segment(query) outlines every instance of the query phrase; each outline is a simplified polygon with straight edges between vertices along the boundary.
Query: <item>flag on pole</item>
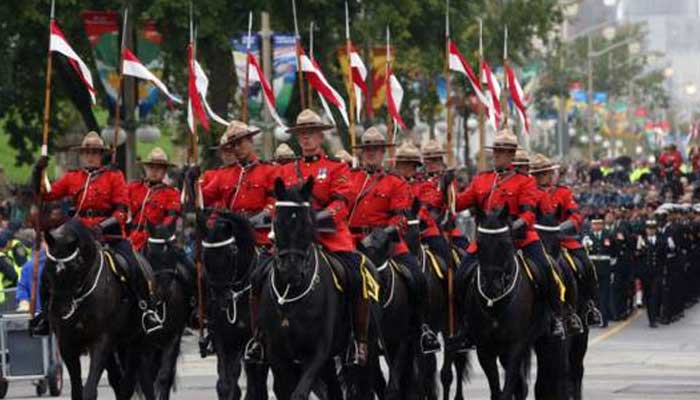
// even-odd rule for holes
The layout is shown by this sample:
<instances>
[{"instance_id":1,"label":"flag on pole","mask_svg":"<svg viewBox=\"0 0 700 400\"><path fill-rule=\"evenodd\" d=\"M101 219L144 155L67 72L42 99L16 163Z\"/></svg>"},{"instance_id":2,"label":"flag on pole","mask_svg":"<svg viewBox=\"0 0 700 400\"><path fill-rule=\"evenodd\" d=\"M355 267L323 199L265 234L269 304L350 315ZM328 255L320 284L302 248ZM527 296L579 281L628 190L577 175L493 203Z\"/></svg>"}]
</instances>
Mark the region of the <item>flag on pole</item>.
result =
<instances>
[{"instance_id":1,"label":"flag on pole","mask_svg":"<svg viewBox=\"0 0 700 400\"><path fill-rule=\"evenodd\" d=\"M192 42L188 46L188 93L189 95L187 107L187 117L188 125L193 135L196 132L195 127L196 122L195 117L207 132L210 128L207 114L202 103L201 95L198 89L196 79L194 54Z\"/></svg>"},{"instance_id":2,"label":"flag on pole","mask_svg":"<svg viewBox=\"0 0 700 400\"><path fill-rule=\"evenodd\" d=\"M500 128L501 109L500 98L501 90L500 86L491 69L485 60L482 60L481 65L483 75L486 77L487 84L490 92L491 98L489 109L489 118L491 122L496 130Z\"/></svg>"},{"instance_id":3,"label":"flag on pole","mask_svg":"<svg viewBox=\"0 0 700 400\"><path fill-rule=\"evenodd\" d=\"M530 132L529 119L527 115L527 110L525 97L522 89L513 70L510 66L506 65L505 67L508 85L511 97L514 103L524 128L525 133L529 134Z\"/></svg>"},{"instance_id":4,"label":"flag on pole","mask_svg":"<svg viewBox=\"0 0 700 400\"><path fill-rule=\"evenodd\" d=\"M91 74L89 68L68 43L63 33L55 21L51 19L50 24L50 42L49 47L50 51L57 52L67 57L70 63L82 81L89 93L93 104L97 103L95 96L96 91L94 87Z\"/></svg>"},{"instance_id":5,"label":"flag on pole","mask_svg":"<svg viewBox=\"0 0 700 400\"><path fill-rule=\"evenodd\" d=\"M256 57L252 52L248 52L248 60L249 66L248 76L249 82L261 82L263 97L270 113L273 118L280 127L286 128L285 124L282 121L276 110L274 93L261 68Z\"/></svg>"},{"instance_id":6,"label":"flag on pole","mask_svg":"<svg viewBox=\"0 0 700 400\"><path fill-rule=\"evenodd\" d=\"M208 115L211 119L224 126L228 126L228 122L223 118L215 113L211 108L206 99L208 91L209 80L205 73L203 69L196 59L194 61L194 71L196 79L196 86L202 100L202 103Z\"/></svg>"},{"instance_id":7,"label":"flag on pole","mask_svg":"<svg viewBox=\"0 0 700 400\"><path fill-rule=\"evenodd\" d=\"M350 45L350 54L349 59L351 67L352 80L355 93L356 105L356 120L359 121L360 119L363 101L363 95L368 97L368 91L366 82L367 74L367 70L359 54L352 43Z\"/></svg>"},{"instance_id":8,"label":"flag on pole","mask_svg":"<svg viewBox=\"0 0 700 400\"><path fill-rule=\"evenodd\" d=\"M300 57L301 69L305 74L307 80L312 86L318 92L327 100L337 108L340 112L346 125L349 126L349 122L345 102L335 89L331 87L318 66L313 63L305 53L301 52Z\"/></svg>"},{"instance_id":9,"label":"flag on pole","mask_svg":"<svg viewBox=\"0 0 700 400\"><path fill-rule=\"evenodd\" d=\"M450 57L449 62L450 70L458 72L466 75L478 99L485 107L490 108L490 102L482 90L481 85L476 75L469 64L458 49L454 42L450 41L449 44Z\"/></svg>"},{"instance_id":10,"label":"flag on pole","mask_svg":"<svg viewBox=\"0 0 700 400\"><path fill-rule=\"evenodd\" d=\"M178 97L170 93L170 92L160 79L159 79L143 65L139 59L127 48L124 48L123 55L123 61L122 74L150 81L164 93L168 98L170 100L176 103L182 103L182 100Z\"/></svg>"},{"instance_id":11,"label":"flag on pole","mask_svg":"<svg viewBox=\"0 0 700 400\"><path fill-rule=\"evenodd\" d=\"M404 130L408 130L407 126L400 114L400 109L404 93L403 89L395 75L394 75L392 70L389 66L388 71L388 81L386 93L387 103L387 108L395 123L395 125L399 125Z\"/></svg>"}]
</instances>

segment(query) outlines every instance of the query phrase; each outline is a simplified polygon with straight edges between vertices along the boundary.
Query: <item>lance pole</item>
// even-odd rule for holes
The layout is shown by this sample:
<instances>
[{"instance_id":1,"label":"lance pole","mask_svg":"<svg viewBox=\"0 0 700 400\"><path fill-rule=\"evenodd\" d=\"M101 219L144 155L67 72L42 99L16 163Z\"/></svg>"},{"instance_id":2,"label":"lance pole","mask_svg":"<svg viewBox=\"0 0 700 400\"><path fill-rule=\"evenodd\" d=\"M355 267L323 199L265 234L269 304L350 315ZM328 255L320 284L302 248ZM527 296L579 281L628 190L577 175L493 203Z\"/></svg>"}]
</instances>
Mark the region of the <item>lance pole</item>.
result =
<instances>
[{"instance_id":1,"label":"lance pole","mask_svg":"<svg viewBox=\"0 0 700 400\"><path fill-rule=\"evenodd\" d=\"M301 66L301 54L302 50L301 45L301 38L299 33L297 16L296 1L292 0L293 12L294 25L296 41L296 53L297 73L298 87L301 105L302 110L306 108L306 102L305 98L304 87L303 74Z\"/></svg>"},{"instance_id":2,"label":"lance pole","mask_svg":"<svg viewBox=\"0 0 700 400\"><path fill-rule=\"evenodd\" d=\"M451 104L450 61L450 27L449 20L450 0L446 0L446 20L445 43L445 60L444 73L446 85L446 124L447 128L446 135L445 149L447 156L448 167L452 165L454 161L453 140L453 126Z\"/></svg>"},{"instance_id":3,"label":"lance pole","mask_svg":"<svg viewBox=\"0 0 700 400\"><path fill-rule=\"evenodd\" d=\"M355 117L355 105L354 84L352 74L352 65L351 56L352 46L350 36L350 30L349 9L347 0L345 1L346 43L347 65L348 93L350 107L349 108L349 141L353 158L356 159L356 146Z\"/></svg>"},{"instance_id":4,"label":"lance pole","mask_svg":"<svg viewBox=\"0 0 700 400\"><path fill-rule=\"evenodd\" d=\"M485 124L484 105L482 104L479 108L478 118L479 138L478 170L483 170L486 168L485 147ZM478 65L479 72L478 73L478 77L479 85L481 85L483 78L483 69L482 65L483 55L483 20L479 18L479 42Z\"/></svg>"},{"instance_id":5,"label":"lance pole","mask_svg":"<svg viewBox=\"0 0 700 400\"><path fill-rule=\"evenodd\" d=\"M122 34L120 49L120 58L118 75L117 94L115 109L114 128L112 144L112 148L111 163L116 166L117 158L118 134L120 129L121 105L123 85L123 56L126 45L128 12L128 5L124 11Z\"/></svg>"},{"instance_id":6,"label":"lance pole","mask_svg":"<svg viewBox=\"0 0 700 400\"><path fill-rule=\"evenodd\" d=\"M314 21L311 21L309 31L309 56L311 60L314 60ZM308 84L307 89L308 103L310 109L313 103L313 87Z\"/></svg>"},{"instance_id":7,"label":"lance pole","mask_svg":"<svg viewBox=\"0 0 700 400\"><path fill-rule=\"evenodd\" d=\"M391 60L390 37L390 29L388 25L386 31L386 50L385 81L385 96L388 100L388 94L391 89L389 79L389 75L391 68ZM395 140L394 133L394 123L393 118L388 110L388 102L387 104L387 119L386 123L387 129L387 142L393 144ZM390 159L394 162L395 149L393 145L389 149Z\"/></svg>"},{"instance_id":8,"label":"lance pole","mask_svg":"<svg viewBox=\"0 0 700 400\"><path fill-rule=\"evenodd\" d=\"M245 73L244 84L243 97L242 101L243 103L242 120L244 123L248 123L248 107L249 85L249 67L250 69L249 57L251 49L252 31L253 14L251 10L249 13L248 27L248 31L246 43L246 56Z\"/></svg>"},{"instance_id":9,"label":"lance pole","mask_svg":"<svg viewBox=\"0 0 700 400\"><path fill-rule=\"evenodd\" d=\"M41 232L41 216L43 205L44 183L46 179L46 171L43 167L38 173L39 177L39 189L35 200L36 214L33 222L34 226L34 238L31 291L30 298L30 316L34 317L38 290L39 270L39 256L41 248L42 237ZM51 96L52 56L49 42L47 54L45 93L41 155L43 157L48 157L48 140L50 124ZM55 18L55 1L52 0L50 12L49 37L50 42L51 28Z\"/></svg>"},{"instance_id":10,"label":"lance pole","mask_svg":"<svg viewBox=\"0 0 700 400\"><path fill-rule=\"evenodd\" d=\"M504 36L503 66L503 80L504 84L501 96L502 109L503 119L503 127L508 129L508 103L507 105L508 97L508 80L507 76L508 62L508 50L507 46L508 40L508 27L505 25Z\"/></svg>"},{"instance_id":11,"label":"lance pole","mask_svg":"<svg viewBox=\"0 0 700 400\"><path fill-rule=\"evenodd\" d=\"M203 289L203 267L202 256L201 233L199 229L195 229L195 262L197 285L198 320L200 340L204 337L204 319L205 311ZM192 166L198 165L198 138L196 118L193 116L190 146L190 162ZM191 0L190 5L190 37L191 57L189 70L194 72L194 63L196 59L196 38L193 19L193 3ZM191 193L198 218L203 208L203 200L199 178L193 182L193 187L194 193ZM190 98L189 107L192 107L192 101ZM207 354L202 353L202 358ZM194 95L198 95L195 90ZM189 187L186 184L185 189Z\"/></svg>"}]
</instances>

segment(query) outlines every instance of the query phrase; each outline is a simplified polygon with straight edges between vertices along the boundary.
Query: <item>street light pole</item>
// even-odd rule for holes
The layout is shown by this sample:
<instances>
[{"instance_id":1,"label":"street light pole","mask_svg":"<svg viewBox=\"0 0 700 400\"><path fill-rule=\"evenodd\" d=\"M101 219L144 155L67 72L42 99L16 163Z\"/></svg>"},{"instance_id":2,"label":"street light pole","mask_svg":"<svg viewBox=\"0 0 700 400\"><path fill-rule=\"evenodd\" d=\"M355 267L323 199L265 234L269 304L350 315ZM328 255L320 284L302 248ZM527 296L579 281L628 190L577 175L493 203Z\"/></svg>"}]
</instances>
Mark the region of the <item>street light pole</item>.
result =
<instances>
[{"instance_id":1,"label":"street light pole","mask_svg":"<svg viewBox=\"0 0 700 400\"><path fill-rule=\"evenodd\" d=\"M588 105L587 110L587 127L589 143L589 160L594 161L594 148L593 115L593 61L592 36L588 34L587 39L587 101Z\"/></svg>"}]
</instances>

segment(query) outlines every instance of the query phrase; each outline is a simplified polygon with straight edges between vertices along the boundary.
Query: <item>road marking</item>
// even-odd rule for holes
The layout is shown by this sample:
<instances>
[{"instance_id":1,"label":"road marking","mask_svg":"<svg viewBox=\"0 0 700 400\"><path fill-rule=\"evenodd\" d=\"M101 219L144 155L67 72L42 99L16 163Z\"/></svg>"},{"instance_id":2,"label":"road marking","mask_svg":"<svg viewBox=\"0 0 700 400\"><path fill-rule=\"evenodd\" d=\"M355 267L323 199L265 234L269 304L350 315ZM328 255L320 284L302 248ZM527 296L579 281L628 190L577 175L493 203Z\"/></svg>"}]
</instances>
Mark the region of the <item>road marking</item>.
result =
<instances>
[{"instance_id":1,"label":"road marking","mask_svg":"<svg viewBox=\"0 0 700 400\"><path fill-rule=\"evenodd\" d=\"M589 347L593 346L606 340L615 335L629 326L633 322L641 316L641 312L638 308L631 317L618 325L612 327L601 334L590 340Z\"/></svg>"}]
</instances>

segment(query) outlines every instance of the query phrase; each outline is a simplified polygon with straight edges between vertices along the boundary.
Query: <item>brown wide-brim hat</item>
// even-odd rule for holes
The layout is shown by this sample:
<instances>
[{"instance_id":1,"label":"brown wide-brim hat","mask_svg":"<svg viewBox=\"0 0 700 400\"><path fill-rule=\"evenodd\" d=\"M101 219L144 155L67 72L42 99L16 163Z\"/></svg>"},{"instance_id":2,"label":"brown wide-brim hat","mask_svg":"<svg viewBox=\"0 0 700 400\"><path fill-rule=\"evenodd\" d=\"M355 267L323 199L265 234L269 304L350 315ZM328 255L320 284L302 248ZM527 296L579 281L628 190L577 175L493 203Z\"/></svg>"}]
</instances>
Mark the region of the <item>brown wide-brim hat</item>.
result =
<instances>
[{"instance_id":1,"label":"brown wide-brim hat","mask_svg":"<svg viewBox=\"0 0 700 400\"><path fill-rule=\"evenodd\" d=\"M305 109L297 117L295 125L287 129L286 132L296 134L301 132L318 131L326 131L334 128L334 126L323 122L320 116L311 109Z\"/></svg>"},{"instance_id":2,"label":"brown wide-brim hat","mask_svg":"<svg viewBox=\"0 0 700 400\"><path fill-rule=\"evenodd\" d=\"M530 164L529 174L536 174L548 172L553 171L559 168L559 164L554 164L551 160L542 154L537 153L533 158Z\"/></svg>"},{"instance_id":3,"label":"brown wide-brim hat","mask_svg":"<svg viewBox=\"0 0 700 400\"><path fill-rule=\"evenodd\" d=\"M386 139L382 133L375 127L369 127L363 134L361 138L361 143L352 147L357 148L384 147L391 147L396 146L392 143L387 143Z\"/></svg>"},{"instance_id":4,"label":"brown wide-brim hat","mask_svg":"<svg viewBox=\"0 0 700 400\"><path fill-rule=\"evenodd\" d=\"M111 149L105 146L103 140L99 134L93 131L89 131L83 139L80 146L76 146L71 148L72 151L77 151L77 152L98 150L104 152L108 151Z\"/></svg>"},{"instance_id":5,"label":"brown wide-brim hat","mask_svg":"<svg viewBox=\"0 0 700 400\"><path fill-rule=\"evenodd\" d=\"M273 161L287 161L294 160L298 158L294 151L285 143L281 143L274 152L273 157Z\"/></svg>"},{"instance_id":6,"label":"brown wide-brim hat","mask_svg":"<svg viewBox=\"0 0 700 400\"><path fill-rule=\"evenodd\" d=\"M220 141L219 148L229 146L239 140L245 138L254 136L261 132L259 128L251 126L241 121L235 120L230 122Z\"/></svg>"},{"instance_id":7,"label":"brown wide-brim hat","mask_svg":"<svg viewBox=\"0 0 700 400\"><path fill-rule=\"evenodd\" d=\"M168 168L169 167L173 167L177 165L171 163L168 159L167 155L163 149L159 147L155 147L149 154L147 159L140 161L140 164L147 166L160 166Z\"/></svg>"},{"instance_id":8,"label":"brown wide-brim hat","mask_svg":"<svg viewBox=\"0 0 700 400\"><path fill-rule=\"evenodd\" d=\"M423 165L421 154L419 149L414 145L410 142L405 142L397 148L394 158L395 163L401 162L414 163L419 165Z\"/></svg>"},{"instance_id":9,"label":"brown wide-brim hat","mask_svg":"<svg viewBox=\"0 0 700 400\"><path fill-rule=\"evenodd\" d=\"M531 166L530 157L528 153L525 149L520 148L516 150L516 153L513 159L512 164L514 166Z\"/></svg>"},{"instance_id":10,"label":"brown wide-brim hat","mask_svg":"<svg viewBox=\"0 0 700 400\"><path fill-rule=\"evenodd\" d=\"M520 148L518 143L517 138L509 129L505 129L498 132L495 137L492 145L485 146L486 149L495 150L509 150L516 151Z\"/></svg>"},{"instance_id":11,"label":"brown wide-brim hat","mask_svg":"<svg viewBox=\"0 0 700 400\"><path fill-rule=\"evenodd\" d=\"M431 139L423 146L422 151L422 156L423 160L432 160L439 159L444 161L444 157L447 153L442 145L435 139Z\"/></svg>"}]
</instances>

